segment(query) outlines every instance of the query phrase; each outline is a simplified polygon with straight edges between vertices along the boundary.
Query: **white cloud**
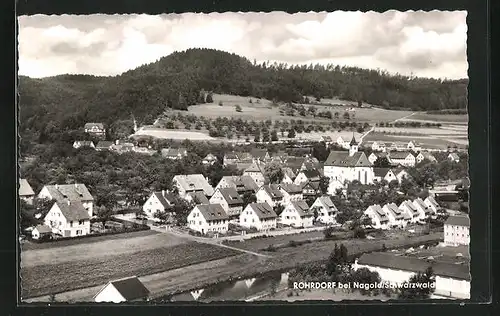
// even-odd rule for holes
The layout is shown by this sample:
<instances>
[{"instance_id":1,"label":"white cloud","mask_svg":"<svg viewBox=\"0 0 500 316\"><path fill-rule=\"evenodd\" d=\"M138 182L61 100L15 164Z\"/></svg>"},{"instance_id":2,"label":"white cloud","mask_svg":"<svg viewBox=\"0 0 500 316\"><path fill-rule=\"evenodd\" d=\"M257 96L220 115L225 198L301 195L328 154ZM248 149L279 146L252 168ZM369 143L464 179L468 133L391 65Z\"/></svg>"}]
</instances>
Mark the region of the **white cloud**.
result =
<instances>
[{"instance_id":1,"label":"white cloud","mask_svg":"<svg viewBox=\"0 0 500 316\"><path fill-rule=\"evenodd\" d=\"M458 78L467 76L465 12L405 12L389 11L384 13L368 12L339 12L287 14L283 12L263 13L246 13L178 14L151 16L146 15L36 16L24 16L19 18L19 74L40 77L66 73L88 73L98 75L115 75L160 58L173 52L195 47L220 49L260 61L268 60L299 64L317 62L372 68L382 68L392 72L434 77Z\"/></svg>"}]
</instances>

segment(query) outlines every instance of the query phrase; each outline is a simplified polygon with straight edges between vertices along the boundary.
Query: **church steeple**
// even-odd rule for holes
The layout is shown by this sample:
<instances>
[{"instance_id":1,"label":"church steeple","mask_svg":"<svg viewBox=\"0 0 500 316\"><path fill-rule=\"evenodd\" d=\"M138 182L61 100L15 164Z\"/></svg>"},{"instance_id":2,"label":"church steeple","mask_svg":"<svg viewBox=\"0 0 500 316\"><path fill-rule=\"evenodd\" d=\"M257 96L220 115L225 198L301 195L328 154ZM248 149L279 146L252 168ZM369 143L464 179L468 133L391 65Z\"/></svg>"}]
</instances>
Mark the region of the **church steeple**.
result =
<instances>
[{"instance_id":1,"label":"church steeple","mask_svg":"<svg viewBox=\"0 0 500 316\"><path fill-rule=\"evenodd\" d=\"M354 133L353 131L353 135L350 144L349 152L349 156L353 156L354 154L358 152L358 143L355 138Z\"/></svg>"}]
</instances>

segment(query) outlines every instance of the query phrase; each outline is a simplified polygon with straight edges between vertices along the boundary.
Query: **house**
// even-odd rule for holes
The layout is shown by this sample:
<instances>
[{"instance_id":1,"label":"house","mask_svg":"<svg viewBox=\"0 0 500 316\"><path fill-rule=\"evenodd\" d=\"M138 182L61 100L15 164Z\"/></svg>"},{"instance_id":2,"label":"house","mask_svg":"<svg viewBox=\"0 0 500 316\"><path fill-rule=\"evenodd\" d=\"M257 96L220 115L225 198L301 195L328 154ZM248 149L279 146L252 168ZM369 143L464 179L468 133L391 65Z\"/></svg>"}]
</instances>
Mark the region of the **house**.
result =
<instances>
[{"instance_id":1,"label":"house","mask_svg":"<svg viewBox=\"0 0 500 316\"><path fill-rule=\"evenodd\" d=\"M392 164L405 166L408 167L414 167L416 163L416 159L414 155L410 152L404 151L393 151L389 153L389 159Z\"/></svg>"},{"instance_id":2,"label":"house","mask_svg":"<svg viewBox=\"0 0 500 316\"><path fill-rule=\"evenodd\" d=\"M234 218L238 217L243 209L243 205L244 203L241 197L238 193L234 187L228 187L224 188L220 188L216 190L213 196L209 200L210 204L220 204L224 210L229 216L230 218Z\"/></svg>"},{"instance_id":3,"label":"house","mask_svg":"<svg viewBox=\"0 0 500 316\"><path fill-rule=\"evenodd\" d=\"M331 151L324 165L324 175L330 179L330 181L337 180L342 183L346 181L352 181L357 180L364 184L372 184L374 176L373 171L372 162L371 164L364 152L358 152L358 144L353 136L352 140L351 140L349 152L339 151Z\"/></svg>"},{"instance_id":4,"label":"house","mask_svg":"<svg viewBox=\"0 0 500 316\"><path fill-rule=\"evenodd\" d=\"M470 241L470 220L468 216L458 215L453 216L449 216L444 225L444 241L445 245L453 246L464 245L469 245Z\"/></svg>"},{"instance_id":5,"label":"house","mask_svg":"<svg viewBox=\"0 0 500 316\"><path fill-rule=\"evenodd\" d=\"M295 201L302 200L303 198L303 191L301 186L293 184L289 184L283 183L278 185L279 189L283 196L283 200L282 204L284 205L288 205L291 201Z\"/></svg>"},{"instance_id":6,"label":"house","mask_svg":"<svg viewBox=\"0 0 500 316\"><path fill-rule=\"evenodd\" d=\"M225 153L223 160L223 165L225 166L229 165L233 165L240 161L236 153L235 152Z\"/></svg>"},{"instance_id":7,"label":"house","mask_svg":"<svg viewBox=\"0 0 500 316\"><path fill-rule=\"evenodd\" d=\"M407 213L402 211L395 203L389 203L384 205L382 209L386 214L388 218L389 222L389 226L394 227L405 227L407 223L411 218L410 217Z\"/></svg>"},{"instance_id":8,"label":"house","mask_svg":"<svg viewBox=\"0 0 500 316\"><path fill-rule=\"evenodd\" d=\"M143 211L146 216L150 219L155 219L155 213L159 212L163 212L172 206L175 200L175 194L169 193L164 190L161 191L155 192L154 191L151 195L145 202L143 205Z\"/></svg>"},{"instance_id":9,"label":"house","mask_svg":"<svg viewBox=\"0 0 500 316\"><path fill-rule=\"evenodd\" d=\"M390 224L389 222L389 218L380 205L376 204L369 206L364 212L364 214L370 218L372 222L372 226L376 229L388 229Z\"/></svg>"},{"instance_id":10,"label":"house","mask_svg":"<svg viewBox=\"0 0 500 316\"><path fill-rule=\"evenodd\" d=\"M195 206L188 216L187 220L188 228L195 231L202 233L200 234L215 233L225 233L228 231L229 217L220 204L201 204Z\"/></svg>"},{"instance_id":11,"label":"house","mask_svg":"<svg viewBox=\"0 0 500 316\"><path fill-rule=\"evenodd\" d=\"M77 149L83 147L87 147L96 149L95 148L95 146L93 142L91 141L74 141L73 146L73 148Z\"/></svg>"},{"instance_id":12,"label":"house","mask_svg":"<svg viewBox=\"0 0 500 316\"><path fill-rule=\"evenodd\" d=\"M315 198L317 196L322 194L320 187L320 182L318 181L311 181L301 184L302 188L302 194L304 198L311 197Z\"/></svg>"},{"instance_id":13,"label":"house","mask_svg":"<svg viewBox=\"0 0 500 316\"><path fill-rule=\"evenodd\" d=\"M156 152L157 151L146 147L134 146L131 151L142 154L151 155L151 156L155 154Z\"/></svg>"},{"instance_id":14,"label":"house","mask_svg":"<svg viewBox=\"0 0 500 316\"><path fill-rule=\"evenodd\" d=\"M345 140L341 137L343 136L339 136L336 141L337 145L341 147L341 148L348 149L349 147L349 141L347 140Z\"/></svg>"},{"instance_id":15,"label":"house","mask_svg":"<svg viewBox=\"0 0 500 316\"><path fill-rule=\"evenodd\" d=\"M399 183L401 183L404 179L408 179L410 177L407 171L403 168L391 168L391 169L393 173L396 177Z\"/></svg>"},{"instance_id":16,"label":"house","mask_svg":"<svg viewBox=\"0 0 500 316\"><path fill-rule=\"evenodd\" d=\"M382 182L384 180L388 182L389 183L394 180L398 181L398 179L394 173L390 168L381 168L375 167L373 168L374 174L374 180L378 182Z\"/></svg>"},{"instance_id":17,"label":"house","mask_svg":"<svg viewBox=\"0 0 500 316\"><path fill-rule=\"evenodd\" d=\"M280 186L276 184L267 184L269 185L264 185L260 187L256 194L256 198L258 203L262 203L266 202L267 203L273 208L277 207L279 205L283 205L283 195L280 189Z\"/></svg>"},{"instance_id":18,"label":"house","mask_svg":"<svg viewBox=\"0 0 500 316\"><path fill-rule=\"evenodd\" d=\"M283 211L280 215L280 219L282 224L291 226L296 227L309 227L313 226L314 213L303 199L299 201L294 201L289 204L285 207Z\"/></svg>"},{"instance_id":19,"label":"house","mask_svg":"<svg viewBox=\"0 0 500 316\"><path fill-rule=\"evenodd\" d=\"M436 158L430 153L426 151L420 151L418 155L416 157L416 163L420 163L425 160L430 161L428 162L433 162L433 163L437 162Z\"/></svg>"},{"instance_id":20,"label":"house","mask_svg":"<svg viewBox=\"0 0 500 316\"><path fill-rule=\"evenodd\" d=\"M52 232L65 237L73 237L86 235L90 233L90 217L88 212L80 201L75 201L67 200L66 202L62 201L56 201L44 218L44 225L49 226L52 230Z\"/></svg>"},{"instance_id":21,"label":"house","mask_svg":"<svg viewBox=\"0 0 500 316\"><path fill-rule=\"evenodd\" d=\"M196 205L199 204L208 204L210 203L209 200L203 192L199 191L194 191L196 192L190 192L186 194L185 199L187 201Z\"/></svg>"},{"instance_id":22,"label":"house","mask_svg":"<svg viewBox=\"0 0 500 316\"><path fill-rule=\"evenodd\" d=\"M255 194L259 188L253 179L253 178L247 175L243 175L241 176L223 176L217 185L215 189L231 187L235 188L238 193L242 196L247 193L251 194Z\"/></svg>"},{"instance_id":23,"label":"house","mask_svg":"<svg viewBox=\"0 0 500 316\"><path fill-rule=\"evenodd\" d=\"M378 160L376 159L383 158L387 158L389 162L388 155L386 152L373 152L368 156L368 160L373 164Z\"/></svg>"},{"instance_id":24,"label":"house","mask_svg":"<svg viewBox=\"0 0 500 316\"><path fill-rule=\"evenodd\" d=\"M247 228L254 227L259 231L267 230L271 229L275 229L277 225L277 215L274 211L270 205L264 202L265 203L254 203L248 204L242 212L239 217L239 225Z\"/></svg>"},{"instance_id":25,"label":"house","mask_svg":"<svg viewBox=\"0 0 500 316\"><path fill-rule=\"evenodd\" d=\"M285 163L288 157L288 153L280 150L275 153L271 155L271 161L275 160L276 161L281 163Z\"/></svg>"},{"instance_id":26,"label":"house","mask_svg":"<svg viewBox=\"0 0 500 316\"><path fill-rule=\"evenodd\" d=\"M293 184L296 177L296 176L293 171L290 167L285 167L283 168L282 169L283 173L283 177L282 182L283 183Z\"/></svg>"},{"instance_id":27,"label":"house","mask_svg":"<svg viewBox=\"0 0 500 316\"><path fill-rule=\"evenodd\" d=\"M125 141L116 140L114 144L110 147L110 149L119 153L124 153L131 152L134 150L135 146L134 144L129 142Z\"/></svg>"},{"instance_id":28,"label":"house","mask_svg":"<svg viewBox=\"0 0 500 316\"><path fill-rule=\"evenodd\" d=\"M245 175L249 176L254 180L258 187L260 187L265 184L266 181L263 168L260 163L256 162L255 162L250 166L244 170L243 175Z\"/></svg>"},{"instance_id":29,"label":"house","mask_svg":"<svg viewBox=\"0 0 500 316\"><path fill-rule=\"evenodd\" d=\"M202 164L207 165L212 165L217 161L217 157L214 155L210 153L203 158L202 163Z\"/></svg>"},{"instance_id":30,"label":"house","mask_svg":"<svg viewBox=\"0 0 500 316\"><path fill-rule=\"evenodd\" d=\"M407 148L408 150L416 152L421 150L421 147L417 142L413 141L409 141L407 145Z\"/></svg>"},{"instance_id":31,"label":"house","mask_svg":"<svg viewBox=\"0 0 500 316\"><path fill-rule=\"evenodd\" d=\"M19 182L19 186L18 193L19 197L23 200L28 204L32 205L35 194L35 193L30 185L26 179L20 179Z\"/></svg>"},{"instance_id":32,"label":"house","mask_svg":"<svg viewBox=\"0 0 500 316\"><path fill-rule=\"evenodd\" d=\"M109 282L93 297L95 302L106 302L119 303L126 302L143 301L147 301L150 294L150 292L140 280L135 276Z\"/></svg>"},{"instance_id":33,"label":"house","mask_svg":"<svg viewBox=\"0 0 500 316\"><path fill-rule=\"evenodd\" d=\"M105 129L103 124L101 123L87 123L84 125L84 129L85 133L87 133L98 138L105 138L106 133L106 129Z\"/></svg>"},{"instance_id":34,"label":"house","mask_svg":"<svg viewBox=\"0 0 500 316\"><path fill-rule=\"evenodd\" d=\"M386 150L386 144L384 142L380 142L374 141L372 144L371 149L374 151L378 151L385 152Z\"/></svg>"},{"instance_id":35,"label":"house","mask_svg":"<svg viewBox=\"0 0 500 316\"><path fill-rule=\"evenodd\" d=\"M437 298L470 299L470 279L469 264L458 264L460 261L450 262L438 262L425 258L421 258L388 252L377 252L375 253L366 253L354 261L353 269L357 270L361 268L366 268L371 271L378 273L382 281L387 282L394 286L400 285L407 281L414 275L419 272L423 273L431 265L435 278L435 287L433 295Z\"/></svg>"},{"instance_id":36,"label":"house","mask_svg":"<svg viewBox=\"0 0 500 316\"><path fill-rule=\"evenodd\" d=\"M204 193L208 197L212 196L214 192L213 188L202 174L190 174L188 175L177 175L173 177L173 183L175 187L177 187L179 195L183 198L185 198L187 193L199 191Z\"/></svg>"},{"instance_id":37,"label":"house","mask_svg":"<svg viewBox=\"0 0 500 316\"><path fill-rule=\"evenodd\" d=\"M424 202L429 209L431 209L434 214L436 214L440 211L441 207L440 206L434 198L435 197L429 196L424 200Z\"/></svg>"},{"instance_id":38,"label":"house","mask_svg":"<svg viewBox=\"0 0 500 316\"><path fill-rule=\"evenodd\" d=\"M397 151L399 148L397 144L398 143L392 142L387 148L387 144L386 147L386 151Z\"/></svg>"},{"instance_id":39,"label":"house","mask_svg":"<svg viewBox=\"0 0 500 316\"><path fill-rule=\"evenodd\" d=\"M333 142L333 140L331 136L324 135L320 137L320 142L324 142L327 145L331 145Z\"/></svg>"},{"instance_id":40,"label":"house","mask_svg":"<svg viewBox=\"0 0 500 316\"><path fill-rule=\"evenodd\" d=\"M343 190L345 187L344 183L343 183L338 180L337 180L334 179L329 181L328 189L327 190L327 194L332 195L337 195L337 191L339 190Z\"/></svg>"},{"instance_id":41,"label":"house","mask_svg":"<svg viewBox=\"0 0 500 316\"><path fill-rule=\"evenodd\" d=\"M411 200L406 200L401 203L399 207L403 212L407 214L406 217L408 218L409 222L413 223L417 222L423 218L421 214Z\"/></svg>"},{"instance_id":42,"label":"house","mask_svg":"<svg viewBox=\"0 0 500 316\"><path fill-rule=\"evenodd\" d=\"M329 196L322 196L317 198L310 208L312 212L316 211L318 215L316 219L319 222L326 224L336 224L336 215L338 214L338 210Z\"/></svg>"},{"instance_id":43,"label":"house","mask_svg":"<svg viewBox=\"0 0 500 316\"><path fill-rule=\"evenodd\" d=\"M250 156L251 154L254 163L257 163L264 162L270 159L270 157L269 152L265 149L261 149L255 148L250 151Z\"/></svg>"},{"instance_id":44,"label":"house","mask_svg":"<svg viewBox=\"0 0 500 316\"><path fill-rule=\"evenodd\" d=\"M47 185L42 188L37 197L40 199L56 200L58 202L64 202L68 201L75 202L81 202L83 206L88 212L88 216L91 217L93 216L93 205L94 199L84 184L74 183L76 184L67 184L61 185L57 184L53 185Z\"/></svg>"},{"instance_id":45,"label":"house","mask_svg":"<svg viewBox=\"0 0 500 316\"><path fill-rule=\"evenodd\" d=\"M52 230L49 226L45 225L38 225L32 230L31 234L33 239L42 239L47 236L51 236L52 232Z\"/></svg>"},{"instance_id":46,"label":"house","mask_svg":"<svg viewBox=\"0 0 500 316\"><path fill-rule=\"evenodd\" d=\"M454 153L450 153L447 158L451 161L457 163L461 160L460 159L458 155L459 154Z\"/></svg>"},{"instance_id":47,"label":"house","mask_svg":"<svg viewBox=\"0 0 500 316\"><path fill-rule=\"evenodd\" d=\"M308 182L319 182L321 178L321 173L316 169L310 169L306 170L302 170L296 177L294 181L294 184L299 185L303 185Z\"/></svg>"},{"instance_id":48,"label":"house","mask_svg":"<svg viewBox=\"0 0 500 316\"><path fill-rule=\"evenodd\" d=\"M110 150L112 148L113 144L113 142L111 141L99 141L95 147L96 150L99 151L106 150Z\"/></svg>"},{"instance_id":49,"label":"house","mask_svg":"<svg viewBox=\"0 0 500 316\"><path fill-rule=\"evenodd\" d=\"M418 198L414 200L413 203L419 212L420 214L420 218L426 218L434 214L431 209L427 206L421 198Z\"/></svg>"},{"instance_id":50,"label":"house","mask_svg":"<svg viewBox=\"0 0 500 316\"><path fill-rule=\"evenodd\" d=\"M161 154L163 158L175 160L181 159L187 156L187 150L184 148L165 148L161 150Z\"/></svg>"},{"instance_id":51,"label":"house","mask_svg":"<svg viewBox=\"0 0 500 316\"><path fill-rule=\"evenodd\" d=\"M304 157L294 157L296 156L287 158L286 165L286 167L290 168L292 171L293 172L296 174L301 171L301 168L306 160L306 158Z\"/></svg>"}]
</instances>

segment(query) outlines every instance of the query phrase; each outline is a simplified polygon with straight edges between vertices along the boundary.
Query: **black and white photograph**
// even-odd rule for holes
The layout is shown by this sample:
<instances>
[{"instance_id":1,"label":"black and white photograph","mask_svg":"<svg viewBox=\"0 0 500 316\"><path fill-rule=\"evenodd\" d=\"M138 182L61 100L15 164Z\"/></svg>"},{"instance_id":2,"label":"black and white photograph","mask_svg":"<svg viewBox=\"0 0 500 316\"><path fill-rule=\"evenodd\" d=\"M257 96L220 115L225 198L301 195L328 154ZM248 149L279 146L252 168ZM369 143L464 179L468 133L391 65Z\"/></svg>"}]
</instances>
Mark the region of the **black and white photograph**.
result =
<instances>
[{"instance_id":1,"label":"black and white photograph","mask_svg":"<svg viewBox=\"0 0 500 316\"><path fill-rule=\"evenodd\" d=\"M381 12L342 11L290 13L280 12L167 13L161 14L22 15L18 17L18 197L21 303L170 304L177 302L211 303L225 301L261 302L341 301L464 300L471 299L469 193L468 72L466 11L389 11Z\"/></svg>"}]
</instances>

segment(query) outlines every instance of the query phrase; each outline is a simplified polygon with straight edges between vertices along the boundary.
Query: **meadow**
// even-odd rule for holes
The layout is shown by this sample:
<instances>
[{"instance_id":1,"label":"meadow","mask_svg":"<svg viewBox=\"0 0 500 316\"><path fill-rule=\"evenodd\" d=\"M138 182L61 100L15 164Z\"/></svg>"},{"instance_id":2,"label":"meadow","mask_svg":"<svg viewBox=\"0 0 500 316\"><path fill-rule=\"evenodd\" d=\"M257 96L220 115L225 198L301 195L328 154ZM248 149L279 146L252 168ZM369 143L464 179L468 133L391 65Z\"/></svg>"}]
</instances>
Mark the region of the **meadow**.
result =
<instances>
[{"instance_id":1,"label":"meadow","mask_svg":"<svg viewBox=\"0 0 500 316\"><path fill-rule=\"evenodd\" d=\"M468 121L468 115L464 114L430 114L423 112L417 112L406 120L417 121L439 122L446 123L459 123L466 124Z\"/></svg>"},{"instance_id":2,"label":"meadow","mask_svg":"<svg viewBox=\"0 0 500 316\"><path fill-rule=\"evenodd\" d=\"M183 130L171 130L167 129L150 127L146 127L136 132L133 136L151 136L156 138L165 139L171 139L182 140L186 139L195 140L216 140L215 138L211 137L207 133L195 131Z\"/></svg>"}]
</instances>

